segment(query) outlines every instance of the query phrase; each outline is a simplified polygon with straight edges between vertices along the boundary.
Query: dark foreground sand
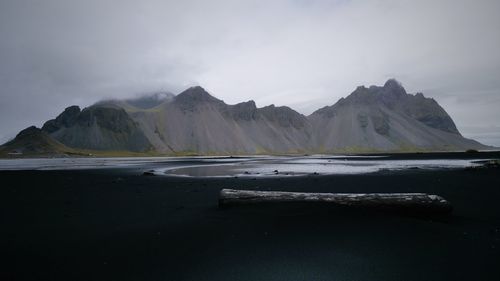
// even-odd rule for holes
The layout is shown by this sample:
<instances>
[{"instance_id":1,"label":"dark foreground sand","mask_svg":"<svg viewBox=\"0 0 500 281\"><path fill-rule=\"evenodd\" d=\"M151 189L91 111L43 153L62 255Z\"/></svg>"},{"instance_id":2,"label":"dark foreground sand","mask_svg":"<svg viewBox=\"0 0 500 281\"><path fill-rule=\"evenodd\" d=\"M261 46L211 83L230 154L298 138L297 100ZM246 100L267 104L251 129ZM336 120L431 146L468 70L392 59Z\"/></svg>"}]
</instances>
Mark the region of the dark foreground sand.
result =
<instances>
[{"instance_id":1,"label":"dark foreground sand","mask_svg":"<svg viewBox=\"0 0 500 281\"><path fill-rule=\"evenodd\" d=\"M500 169L479 170L383 172L366 175L336 176L316 176L274 179L198 179L142 176L140 171L132 169L110 169L79 171L0 171L1 190L0 201L2 258L0 280L500 280ZM330 192L425 192L439 194L450 200L456 208L450 217L427 217L408 214L305 205L252 206L217 209L218 192L222 188Z\"/></svg>"}]
</instances>

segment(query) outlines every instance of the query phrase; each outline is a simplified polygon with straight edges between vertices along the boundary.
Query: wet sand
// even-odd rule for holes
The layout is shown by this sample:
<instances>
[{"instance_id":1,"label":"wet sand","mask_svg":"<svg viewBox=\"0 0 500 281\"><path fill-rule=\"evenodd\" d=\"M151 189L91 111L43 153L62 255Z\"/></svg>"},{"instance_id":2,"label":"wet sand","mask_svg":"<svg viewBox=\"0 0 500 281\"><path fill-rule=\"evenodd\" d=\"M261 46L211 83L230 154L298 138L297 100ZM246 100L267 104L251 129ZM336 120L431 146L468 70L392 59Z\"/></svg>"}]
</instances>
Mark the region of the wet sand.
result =
<instances>
[{"instance_id":1,"label":"wet sand","mask_svg":"<svg viewBox=\"0 0 500 281\"><path fill-rule=\"evenodd\" d=\"M1 264L0 280L500 280L500 173L499 169L429 171L413 170L356 175L343 175L272 178L223 178L205 179L142 175L143 169L132 168L56 171L0 171L0 178L2 183L0 201L2 255L6 261ZM272 206L247 206L218 209L218 192L223 188L323 192L424 192L438 194L448 199L455 206L452 215L436 217L402 213L299 204ZM468 155L463 156L438 156L464 158Z\"/></svg>"}]
</instances>

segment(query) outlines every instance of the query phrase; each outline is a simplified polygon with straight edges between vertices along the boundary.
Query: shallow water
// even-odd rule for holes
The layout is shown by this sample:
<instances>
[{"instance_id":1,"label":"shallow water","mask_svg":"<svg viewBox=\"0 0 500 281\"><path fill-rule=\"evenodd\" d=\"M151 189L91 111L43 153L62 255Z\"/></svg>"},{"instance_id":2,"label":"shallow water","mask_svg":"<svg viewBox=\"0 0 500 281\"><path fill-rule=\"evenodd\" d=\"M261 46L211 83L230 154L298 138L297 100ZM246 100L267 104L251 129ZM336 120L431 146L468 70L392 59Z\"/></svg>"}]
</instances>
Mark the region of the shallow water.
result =
<instances>
[{"instance_id":1,"label":"shallow water","mask_svg":"<svg viewBox=\"0 0 500 281\"><path fill-rule=\"evenodd\" d=\"M194 177L279 177L313 175L348 174L361 174L377 172L382 170L437 169L456 169L480 165L476 161L488 159L407 159L399 160L389 159L384 156L317 156L283 157L266 156L252 157L152 157L132 158L52 158L30 159L0 159L0 170L55 170L78 169L112 168L129 167L149 170L158 175Z\"/></svg>"},{"instance_id":2,"label":"shallow water","mask_svg":"<svg viewBox=\"0 0 500 281\"><path fill-rule=\"evenodd\" d=\"M309 158L293 158L291 159L270 159L248 160L235 163L225 164L194 165L186 167L171 167L163 169L159 169L155 172L170 175L197 177L225 177L229 176L248 177L277 176L329 175L334 174L360 174L371 173L386 170L433 169L456 169L481 165L473 162L481 159L467 160L451 160L443 159L421 160L384 160L383 158L374 160L358 160L354 158L335 159Z\"/></svg>"}]
</instances>

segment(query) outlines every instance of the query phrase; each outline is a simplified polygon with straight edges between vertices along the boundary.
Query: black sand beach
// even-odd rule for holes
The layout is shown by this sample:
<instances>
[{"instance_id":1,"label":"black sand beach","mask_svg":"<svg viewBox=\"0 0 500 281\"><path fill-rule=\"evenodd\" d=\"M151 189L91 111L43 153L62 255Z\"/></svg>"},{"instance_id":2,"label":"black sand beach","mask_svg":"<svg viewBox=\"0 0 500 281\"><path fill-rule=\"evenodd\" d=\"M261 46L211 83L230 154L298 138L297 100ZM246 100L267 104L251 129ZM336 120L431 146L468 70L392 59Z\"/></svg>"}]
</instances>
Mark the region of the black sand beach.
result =
<instances>
[{"instance_id":1,"label":"black sand beach","mask_svg":"<svg viewBox=\"0 0 500 281\"><path fill-rule=\"evenodd\" d=\"M0 171L1 191L0 201L2 265L0 280L500 280L500 169L426 171L419 169L395 172L384 171L372 174L270 178L226 178L204 179L142 175L143 169L132 168L60 171ZM440 195L452 202L455 211L449 216L423 216L393 212L308 205L248 206L218 209L218 192L223 188L317 192L426 192ZM393 157L410 157L468 158L467 154L415 155ZM497 152L488 156L500 157Z\"/></svg>"}]
</instances>

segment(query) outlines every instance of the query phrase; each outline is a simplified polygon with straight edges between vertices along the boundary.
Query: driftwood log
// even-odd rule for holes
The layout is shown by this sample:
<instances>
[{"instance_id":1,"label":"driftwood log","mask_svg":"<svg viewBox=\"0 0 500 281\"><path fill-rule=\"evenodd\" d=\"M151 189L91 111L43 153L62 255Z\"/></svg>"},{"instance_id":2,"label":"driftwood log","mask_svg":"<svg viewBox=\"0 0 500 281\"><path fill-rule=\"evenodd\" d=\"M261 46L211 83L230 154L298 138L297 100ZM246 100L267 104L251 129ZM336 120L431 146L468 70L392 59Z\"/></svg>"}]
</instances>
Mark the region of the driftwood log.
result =
<instances>
[{"instance_id":1,"label":"driftwood log","mask_svg":"<svg viewBox=\"0 0 500 281\"><path fill-rule=\"evenodd\" d=\"M268 191L236 190L232 189L223 189L220 191L219 206L262 203L284 203L288 202L307 203L315 202L322 203L330 203L335 205L346 206L404 209L431 212L440 212L444 213L451 212L452 208L451 204L445 199L437 195L432 195L424 193L314 193L292 192Z\"/></svg>"}]
</instances>

